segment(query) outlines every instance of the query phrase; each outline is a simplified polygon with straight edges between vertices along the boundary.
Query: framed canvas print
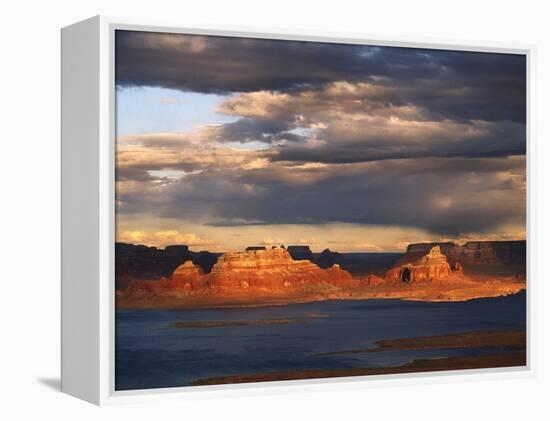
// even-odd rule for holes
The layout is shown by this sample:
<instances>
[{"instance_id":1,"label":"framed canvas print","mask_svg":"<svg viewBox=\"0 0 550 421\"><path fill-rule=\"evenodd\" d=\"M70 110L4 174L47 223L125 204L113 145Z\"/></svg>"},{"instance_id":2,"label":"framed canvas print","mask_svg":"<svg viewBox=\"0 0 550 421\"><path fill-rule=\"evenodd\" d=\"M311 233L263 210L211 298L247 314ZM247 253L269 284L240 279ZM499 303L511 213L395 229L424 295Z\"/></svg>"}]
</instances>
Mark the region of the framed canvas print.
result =
<instances>
[{"instance_id":1,"label":"framed canvas print","mask_svg":"<svg viewBox=\"0 0 550 421\"><path fill-rule=\"evenodd\" d=\"M529 339L531 278L528 274L528 176L530 48L501 46L439 44L317 34L258 33L226 28L193 28L98 17L64 28L62 32L62 390L95 403L231 391L237 393L244 387L293 387L390 377L396 381L414 376L471 374L481 376L531 369Z\"/></svg>"}]
</instances>

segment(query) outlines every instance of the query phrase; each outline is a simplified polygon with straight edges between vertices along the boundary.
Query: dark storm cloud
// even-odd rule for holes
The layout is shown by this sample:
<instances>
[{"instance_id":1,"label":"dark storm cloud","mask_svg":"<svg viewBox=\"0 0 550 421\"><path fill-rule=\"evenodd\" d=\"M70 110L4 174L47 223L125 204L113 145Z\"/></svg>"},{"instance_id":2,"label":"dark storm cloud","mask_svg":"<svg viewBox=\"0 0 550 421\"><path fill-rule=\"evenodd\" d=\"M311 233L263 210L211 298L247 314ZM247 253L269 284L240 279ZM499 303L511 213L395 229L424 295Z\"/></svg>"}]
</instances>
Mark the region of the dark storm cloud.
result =
<instances>
[{"instance_id":1,"label":"dark storm cloud","mask_svg":"<svg viewBox=\"0 0 550 421\"><path fill-rule=\"evenodd\" d=\"M273 119L242 118L234 122L225 124L221 126L219 136L221 141L228 142L239 142L243 143L247 142L256 141L270 143L281 140L287 140L295 142L304 140L304 137L288 131L294 128L289 122Z\"/></svg>"},{"instance_id":2,"label":"dark storm cloud","mask_svg":"<svg viewBox=\"0 0 550 421\"><path fill-rule=\"evenodd\" d=\"M224 202L223 216L230 221L237 216L246 220L260 217L275 224L315 224L337 222L382 225L397 225L421 228L440 234L453 236L486 231L505 223L521 221L524 210L512 183L500 180L493 174L485 174L485 179L469 180L468 172L446 173L444 178L438 171L422 171L408 174L405 178L385 171L378 172L365 170L352 175L336 175L320 183L288 185L278 183L264 184L265 194L242 203ZM506 206L495 206L495 201L508 204ZM424 161L420 165L431 165ZM259 183L266 181L255 180Z\"/></svg>"},{"instance_id":3,"label":"dark storm cloud","mask_svg":"<svg viewBox=\"0 0 550 421\"><path fill-rule=\"evenodd\" d=\"M396 103L413 103L426 108L434 118L442 118L525 121L525 57L518 55L465 52L389 47L378 47L343 44L305 42L124 31L116 31L116 81L119 86L158 86L196 92L211 93L249 92L262 90L289 91L317 86L336 81L354 82L386 78L386 83L405 89L390 99Z\"/></svg>"},{"instance_id":4,"label":"dark storm cloud","mask_svg":"<svg viewBox=\"0 0 550 421\"><path fill-rule=\"evenodd\" d=\"M360 79L371 74L383 73L386 65L383 61L367 60L368 56L376 53L379 49L371 47L255 39L153 33L145 32L117 31L116 42L116 78L119 85L133 85L160 86L198 92L220 93L265 90L286 90L310 84L317 84L343 78Z\"/></svg>"},{"instance_id":5,"label":"dark storm cloud","mask_svg":"<svg viewBox=\"0 0 550 421\"><path fill-rule=\"evenodd\" d=\"M209 151L204 151L202 171L176 180L162 180L158 177L147 183L140 182L138 187L133 187L131 177L137 173L134 165L124 166L121 179L131 182L128 188L121 188L118 195L119 211L123 213L147 213L162 218L185 218L213 226L257 225L268 224L318 224L338 222L377 225L395 225L420 228L442 235L458 235L487 232L504 224L523 224L525 220L525 158L520 156L504 158L425 158L382 161L352 164L327 164L307 165L296 163L274 162L268 165L252 165L259 159L266 158L262 150L243 159L241 150L233 152L236 157L222 161L207 161ZM186 170L189 163L183 160L166 165L150 163L161 169Z\"/></svg>"},{"instance_id":6,"label":"dark storm cloud","mask_svg":"<svg viewBox=\"0 0 550 421\"><path fill-rule=\"evenodd\" d=\"M273 132L278 128L286 131L294 129L304 133L293 142L278 145L273 160L319 162L332 163L361 162L401 158L438 157L492 157L525 154L526 134L525 125L514 121L487 121L480 119L469 120L433 119L433 113L420 106L390 100L397 91L408 90L368 83L335 82L317 90L292 93L257 92L234 95L220 104L217 110L227 114L248 116L231 127L231 132L221 136L220 141L237 139L267 141L278 138ZM270 135L262 133L271 128ZM256 126L255 132L249 129Z\"/></svg>"},{"instance_id":7,"label":"dark storm cloud","mask_svg":"<svg viewBox=\"0 0 550 421\"><path fill-rule=\"evenodd\" d=\"M185 218L216 226L268 224L320 224L337 222L415 227L444 235L480 234L506 224L525 224L526 80L525 57L517 55L362 46L116 31L116 81L119 86L158 86L194 92L228 94L214 110L237 119L227 124L204 126L186 134L151 134L119 138L117 156L117 200L119 213L143 213L162 218Z\"/></svg>"},{"instance_id":8,"label":"dark storm cloud","mask_svg":"<svg viewBox=\"0 0 550 421\"><path fill-rule=\"evenodd\" d=\"M263 186L262 193L247 199L242 203L230 202L223 212L224 217L229 219L239 217L247 220L261 218L272 223L300 223L313 224L337 222L383 225L396 225L422 228L435 233L454 236L473 232L477 233L490 230L502 224L513 222L523 223L524 207L520 190L521 181L510 177L503 177L492 172L480 170L481 165L492 165L486 161L475 164L464 162L451 170L445 167L450 163L424 159L400 168L401 162L349 170L337 168L332 176L309 183L296 183L289 185L259 172L247 176L240 181ZM508 163L508 169L515 165ZM477 173L471 175L475 167Z\"/></svg>"},{"instance_id":9,"label":"dark storm cloud","mask_svg":"<svg viewBox=\"0 0 550 421\"><path fill-rule=\"evenodd\" d=\"M468 120L474 119L491 121L508 120L524 124L526 116L526 62L524 56L453 51L436 51L428 54L438 69L435 79L422 74L422 69L414 78L415 87L408 93L404 93L402 98L426 109L432 117Z\"/></svg>"},{"instance_id":10,"label":"dark storm cloud","mask_svg":"<svg viewBox=\"0 0 550 421\"><path fill-rule=\"evenodd\" d=\"M487 132L470 137L464 137L465 133L460 132L460 126L445 137L423 138L421 142L407 142L401 137L395 135L359 138L349 142L335 141L330 141L320 147L311 147L299 143L281 146L277 148L277 153L270 158L275 161L288 161L334 163L350 163L367 162L394 159L409 159L429 157L456 157L460 158L501 157L516 155L524 155L526 151L525 127L519 124L504 122L490 127ZM328 132L324 138L333 139Z\"/></svg>"}]
</instances>

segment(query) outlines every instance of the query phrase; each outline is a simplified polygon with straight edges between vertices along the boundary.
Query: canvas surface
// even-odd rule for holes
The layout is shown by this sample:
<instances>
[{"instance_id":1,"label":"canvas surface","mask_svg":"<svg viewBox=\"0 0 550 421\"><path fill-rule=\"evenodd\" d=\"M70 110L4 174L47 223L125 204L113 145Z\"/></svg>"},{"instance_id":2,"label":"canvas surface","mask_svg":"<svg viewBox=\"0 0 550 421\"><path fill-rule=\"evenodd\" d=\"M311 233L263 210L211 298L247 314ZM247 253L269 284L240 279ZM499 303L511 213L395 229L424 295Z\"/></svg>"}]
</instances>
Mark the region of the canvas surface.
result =
<instances>
[{"instance_id":1,"label":"canvas surface","mask_svg":"<svg viewBox=\"0 0 550 421\"><path fill-rule=\"evenodd\" d=\"M127 31L115 31L116 114L116 242L115 389L121 390L458 369L524 366L526 357L526 57L522 55Z\"/></svg>"}]
</instances>

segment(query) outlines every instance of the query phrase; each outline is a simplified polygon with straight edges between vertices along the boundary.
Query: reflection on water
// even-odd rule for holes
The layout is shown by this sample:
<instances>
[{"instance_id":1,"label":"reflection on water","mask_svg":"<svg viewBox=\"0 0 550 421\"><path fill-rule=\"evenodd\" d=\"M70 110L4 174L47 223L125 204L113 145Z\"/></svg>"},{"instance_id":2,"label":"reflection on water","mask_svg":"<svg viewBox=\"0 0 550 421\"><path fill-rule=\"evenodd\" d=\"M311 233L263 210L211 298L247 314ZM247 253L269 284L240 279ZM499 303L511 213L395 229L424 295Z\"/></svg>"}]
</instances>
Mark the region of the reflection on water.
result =
<instances>
[{"instance_id":1,"label":"reflection on water","mask_svg":"<svg viewBox=\"0 0 550 421\"><path fill-rule=\"evenodd\" d=\"M427 336L483 330L523 329L526 322L526 296L524 292L513 296L454 303L411 302L396 300L374 300L356 301L340 300L257 308L177 310L120 310L116 312L116 390L186 386L201 378L295 370L365 367L379 367L399 365L416 358L439 358L449 356L473 356L496 351L492 348L398 351L359 354L314 356L317 353L374 347L373 342L380 339ZM271 323L257 322L266 319L304 319L299 323ZM209 324L208 321L252 321L248 323ZM169 327L178 322L200 322L180 324L186 328Z\"/></svg>"}]
</instances>

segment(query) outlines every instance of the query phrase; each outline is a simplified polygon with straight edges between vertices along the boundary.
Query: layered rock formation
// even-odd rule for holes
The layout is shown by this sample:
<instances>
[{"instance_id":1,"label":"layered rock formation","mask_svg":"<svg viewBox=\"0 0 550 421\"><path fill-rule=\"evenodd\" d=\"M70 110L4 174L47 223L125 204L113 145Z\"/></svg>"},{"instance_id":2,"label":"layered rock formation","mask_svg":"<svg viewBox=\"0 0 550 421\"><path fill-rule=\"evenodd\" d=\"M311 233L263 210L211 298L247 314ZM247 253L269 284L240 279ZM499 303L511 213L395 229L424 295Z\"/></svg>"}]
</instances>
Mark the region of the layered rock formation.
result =
<instances>
[{"instance_id":1,"label":"layered rock formation","mask_svg":"<svg viewBox=\"0 0 550 421\"><path fill-rule=\"evenodd\" d=\"M210 306L279 304L328 299L354 299L387 298L430 301L462 301L476 298L500 296L517 293L525 288L525 282L504 278L473 280L463 275L460 264L450 265L437 246L415 262L397 266L389 270L384 278L371 274L356 280L336 265L327 269L322 269L308 261L293 261L283 249L238 253L229 253L221 257L210 274L204 274L200 268L188 262L178 267L171 279L163 278L157 281L133 281L126 290L117 294L117 308L178 308Z\"/></svg>"},{"instance_id":2,"label":"layered rock formation","mask_svg":"<svg viewBox=\"0 0 550 421\"><path fill-rule=\"evenodd\" d=\"M387 272L385 278L387 282L415 283L444 282L451 279L454 280L459 277L463 277L462 266L455 263L452 268L445 255L441 253L440 246L435 246L430 249L428 253L417 260L412 262L402 263L398 264Z\"/></svg>"},{"instance_id":3,"label":"layered rock formation","mask_svg":"<svg viewBox=\"0 0 550 421\"><path fill-rule=\"evenodd\" d=\"M336 285L344 285L352 282L351 275L336 266L326 269L322 269L308 260L293 260L287 250L280 248L275 249L241 252L227 253L220 257L212 269L210 277L210 288L214 291L224 294L239 293L244 291L267 292L274 292L293 289L315 284L326 283Z\"/></svg>"},{"instance_id":4,"label":"layered rock formation","mask_svg":"<svg viewBox=\"0 0 550 421\"><path fill-rule=\"evenodd\" d=\"M205 289L208 285L207 278L201 267L195 265L190 261L186 261L185 263L177 267L171 277L171 286L175 288L180 288L196 290Z\"/></svg>"},{"instance_id":5,"label":"layered rock formation","mask_svg":"<svg viewBox=\"0 0 550 421\"><path fill-rule=\"evenodd\" d=\"M336 265L326 269L322 269L308 260L293 260L287 250L280 248L275 249L227 253L219 257L209 274L205 274L201 268L188 261L176 268L170 280L164 278L158 281L147 281L133 282L128 289L129 295L165 295L186 293L195 294L208 294L224 296L233 295L278 295L300 291L308 291L320 287L327 288L332 286L342 288L357 286L359 282L353 280L351 275Z\"/></svg>"},{"instance_id":6,"label":"layered rock formation","mask_svg":"<svg viewBox=\"0 0 550 421\"><path fill-rule=\"evenodd\" d=\"M365 286L375 286L384 285L387 281L383 278L373 274L370 274L361 280L361 284Z\"/></svg>"},{"instance_id":7,"label":"layered rock formation","mask_svg":"<svg viewBox=\"0 0 550 421\"><path fill-rule=\"evenodd\" d=\"M407 251L398 261L399 264L409 263L417 260L428 252L432 248L436 246L440 247L441 251L447 258L450 264L453 265L458 262L462 265L495 264L502 264L509 265L513 264L520 265L525 264L526 260L526 240L519 240L517 241L484 241L468 242L461 246L453 242L433 243L423 243L411 244L407 247Z\"/></svg>"},{"instance_id":8,"label":"layered rock formation","mask_svg":"<svg viewBox=\"0 0 550 421\"><path fill-rule=\"evenodd\" d=\"M115 243L115 276L118 289L125 288L130 281L135 280L144 280L159 279L162 277L169 277L179 265L187 261L191 261L201 267L204 272L208 273L217 260L218 255L206 251L196 252L190 251L187 245L176 245L168 246L163 249L155 247L150 247L142 245L135 245L123 243Z\"/></svg>"},{"instance_id":9,"label":"layered rock formation","mask_svg":"<svg viewBox=\"0 0 550 421\"><path fill-rule=\"evenodd\" d=\"M525 288L525 279L506 272L488 276L468 272L468 276L464 276L461 262L447 258L440 246L436 245L426 249L424 244L410 246L408 251L395 265L385 272L371 272L357 271L355 277L335 263L325 270L310 260L295 260L287 249L279 247L228 253L219 256L214 265L211 253L202 254L202 259L208 259L212 269L209 273L196 263L200 254L190 252L192 259L180 263L169 277L162 276L152 280L132 280L126 288L117 290L117 305L121 308L176 308L208 306L261 305L329 299L348 299L393 298L432 301L461 301L475 298L500 296L515 293ZM164 256L181 258L187 249L180 247L169 247L160 253ZM137 256L157 256L160 250L132 245ZM327 251L323 260L329 263L339 254ZM348 264L361 256L347 255L344 263ZM312 253L308 247L299 246L298 252ZM484 252L481 261L488 261L489 252ZM446 250L452 250L456 245L447 242ZM517 261L510 252L506 261ZM392 256L383 255L378 257L386 259ZM136 268L144 262L136 262ZM508 266L511 271L516 266ZM146 260L148 266L152 260Z\"/></svg>"}]
</instances>

